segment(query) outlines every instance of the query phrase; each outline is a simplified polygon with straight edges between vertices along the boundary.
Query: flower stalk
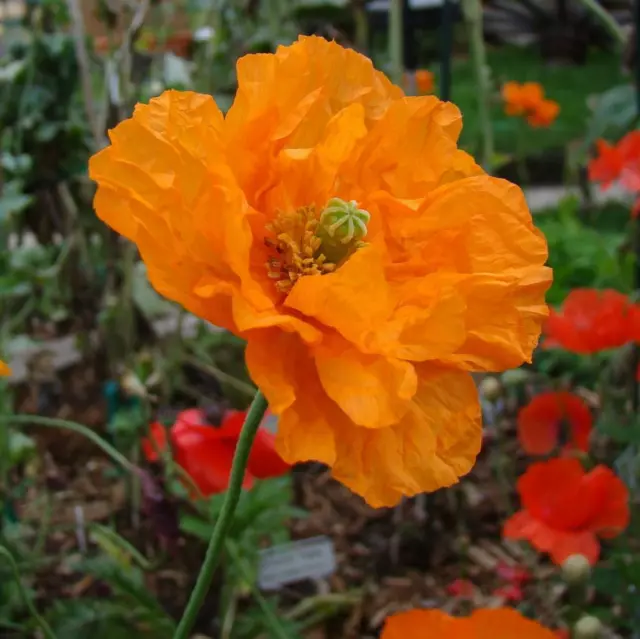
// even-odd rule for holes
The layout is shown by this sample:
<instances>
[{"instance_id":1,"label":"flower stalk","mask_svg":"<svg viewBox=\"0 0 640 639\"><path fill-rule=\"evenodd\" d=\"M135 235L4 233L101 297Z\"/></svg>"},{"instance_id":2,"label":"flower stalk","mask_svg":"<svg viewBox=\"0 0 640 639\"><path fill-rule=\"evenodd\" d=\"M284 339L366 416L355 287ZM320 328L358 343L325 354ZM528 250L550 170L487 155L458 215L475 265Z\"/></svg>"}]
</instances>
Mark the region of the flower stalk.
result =
<instances>
[{"instance_id":1,"label":"flower stalk","mask_svg":"<svg viewBox=\"0 0 640 639\"><path fill-rule=\"evenodd\" d=\"M239 438L233 461L228 488L219 517L214 527L200 572L188 602L173 639L188 639L195 623L196 618L208 591L225 542L225 538L231 525L241 492L242 484L249 456L256 433L268 407L265 397L258 391L249 410Z\"/></svg>"},{"instance_id":2,"label":"flower stalk","mask_svg":"<svg viewBox=\"0 0 640 639\"><path fill-rule=\"evenodd\" d=\"M404 70L403 55L403 2L406 0L390 0L389 13L389 55L391 62L391 78L394 83L399 86L402 84Z\"/></svg>"},{"instance_id":3,"label":"flower stalk","mask_svg":"<svg viewBox=\"0 0 640 639\"><path fill-rule=\"evenodd\" d=\"M612 15L596 0L580 0L581 4L598 20L614 39L618 47L623 47L626 42L626 37L621 27Z\"/></svg>"},{"instance_id":4,"label":"flower stalk","mask_svg":"<svg viewBox=\"0 0 640 639\"><path fill-rule=\"evenodd\" d=\"M478 109L481 128L482 144L481 164L487 172L491 173L491 166L494 155L494 146L493 133L490 115L490 94L487 59L483 33L482 12L482 6L480 0L463 0L463 10L468 29L470 42L470 51L476 80L478 101Z\"/></svg>"}]
</instances>

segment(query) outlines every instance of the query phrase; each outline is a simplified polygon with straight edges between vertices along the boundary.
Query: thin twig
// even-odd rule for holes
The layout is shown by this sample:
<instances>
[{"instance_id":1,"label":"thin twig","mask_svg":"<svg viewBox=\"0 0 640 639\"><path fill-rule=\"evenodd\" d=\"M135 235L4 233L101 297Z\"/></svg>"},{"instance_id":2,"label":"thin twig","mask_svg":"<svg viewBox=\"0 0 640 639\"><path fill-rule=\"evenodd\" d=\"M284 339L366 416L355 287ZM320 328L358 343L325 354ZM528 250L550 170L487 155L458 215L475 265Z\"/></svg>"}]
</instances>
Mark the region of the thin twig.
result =
<instances>
[{"instance_id":1,"label":"thin twig","mask_svg":"<svg viewBox=\"0 0 640 639\"><path fill-rule=\"evenodd\" d=\"M105 146L106 142L104 134L99 125L99 121L97 117L93 97L90 63L86 47L86 34L82 12L79 4L79 0L67 0L67 6L71 18L73 37L76 56L79 68L86 114L93 137L96 150L100 149Z\"/></svg>"},{"instance_id":2,"label":"thin twig","mask_svg":"<svg viewBox=\"0 0 640 639\"><path fill-rule=\"evenodd\" d=\"M186 357L185 362L205 373L209 374L220 382L225 383L250 397L254 396L256 392L255 388L249 384L219 369L215 366L211 364L203 362L199 359L195 357Z\"/></svg>"},{"instance_id":3,"label":"thin twig","mask_svg":"<svg viewBox=\"0 0 640 639\"><path fill-rule=\"evenodd\" d=\"M596 0L580 0L583 6L597 18L614 39L619 47L625 46L626 41L626 37L624 32L613 16Z\"/></svg>"}]
</instances>

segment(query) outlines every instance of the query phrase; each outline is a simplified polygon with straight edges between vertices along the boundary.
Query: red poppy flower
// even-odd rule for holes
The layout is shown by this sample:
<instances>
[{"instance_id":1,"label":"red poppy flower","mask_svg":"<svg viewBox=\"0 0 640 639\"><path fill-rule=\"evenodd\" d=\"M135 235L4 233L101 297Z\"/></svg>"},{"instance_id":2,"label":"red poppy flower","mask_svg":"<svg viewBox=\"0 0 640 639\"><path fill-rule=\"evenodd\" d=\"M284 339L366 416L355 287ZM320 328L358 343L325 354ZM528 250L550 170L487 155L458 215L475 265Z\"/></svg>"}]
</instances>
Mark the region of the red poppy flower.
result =
<instances>
[{"instance_id":1,"label":"red poppy flower","mask_svg":"<svg viewBox=\"0 0 640 639\"><path fill-rule=\"evenodd\" d=\"M613 145L601 139L596 142L598 155L590 161L588 166L589 180L600 182L603 190L609 188L613 182L619 181L624 188L632 192L640 191L640 131L632 131L621 139L617 144Z\"/></svg>"},{"instance_id":2,"label":"red poppy flower","mask_svg":"<svg viewBox=\"0 0 640 639\"><path fill-rule=\"evenodd\" d=\"M445 587L448 594L455 597L465 598L469 598L473 597L475 590L475 586L470 580L457 578Z\"/></svg>"},{"instance_id":3,"label":"red poppy flower","mask_svg":"<svg viewBox=\"0 0 640 639\"><path fill-rule=\"evenodd\" d=\"M520 444L525 452L532 455L544 455L550 453L558 444L560 434L563 423L568 424L569 443L568 447L586 452L589 448L589 439L593 424L592 414L588 406L580 397L569 392L547 392L538 395L528 404L519 411L517 422L518 428L518 436Z\"/></svg>"},{"instance_id":4,"label":"red poppy flower","mask_svg":"<svg viewBox=\"0 0 640 639\"><path fill-rule=\"evenodd\" d=\"M567 297L560 312L552 310L544 328L546 348L560 347L578 354L591 354L607 349L619 347L631 341L637 341L640 335L640 308L629 300L628 296L613 290L600 290L583 288L572 290Z\"/></svg>"},{"instance_id":5,"label":"red poppy flower","mask_svg":"<svg viewBox=\"0 0 640 639\"><path fill-rule=\"evenodd\" d=\"M511 584L522 585L530 580L532 576L530 571L526 567L518 565L511 565L504 561L499 561L496 570L496 574L503 580Z\"/></svg>"},{"instance_id":6,"label":"red poppy flower","mask_svg":"<svg viewBox=\"0 0 640 639\"><path fill-rule=\"evenodd\" d=\"M624 483L607 467L600 465L587 473L578 460L571 458L560 458L533 464L519 480L517 485L523 509L511 517L504 525L503 536L509 539L526 539L540 551L548 552L555 563L559 565L570 555L582 554L593 564L598 559L600 548L598 537L609 538L617 536L629 524L628 492Z\"/></svg>"},{"instance_id":7,"label":"red poppy flower","mask_svg":"<svg viewBox=\"0 0 640 639\"><path fill-rule=\"evenodd\" d=\"M598 152L598 156L592 159L588 165L588 173L590 181L600 182L603 190L608 189L614 182L618 180L622 172L623 164L623 158L618 146L610 144L604 140L600 139L596 141L596 145Z\"/></svg>"},{"instance_id":8,"label":"red poppy flower","mask_svg":"<svg viewBox=\"0 0 640 639\"><path fill-rule=\"evenodd\" d=\"M166 451L170 439L174 459L189 475L205 497L222 492L227 488L234 453L246 413L239 411L228 411L219 427L208 424L203 411L196 409L190 409L179 413L175 423L168 430L158 423L153 423L150 428L150 437L142 441L143 453L148 461L157 461L160 453ZM275 450L273 435L262 428L257 433L250 455L243 483L243 488L250 488L254 478L263 479L279 476L287 472L290 467L279 456Z\"/></svg>"},{"instance_id":9,"label":"red poppy flower","mask_svg":"<svg viewBox=\"0 0 640 639\"><path fill-rule=\"evenodd\" d=\"M519 585L515 584L505 584L495 589L492 594L497 597L499 597L506 601L517 603L522 601L524 597L522 589Z\"/></svg>"}]
</instances>

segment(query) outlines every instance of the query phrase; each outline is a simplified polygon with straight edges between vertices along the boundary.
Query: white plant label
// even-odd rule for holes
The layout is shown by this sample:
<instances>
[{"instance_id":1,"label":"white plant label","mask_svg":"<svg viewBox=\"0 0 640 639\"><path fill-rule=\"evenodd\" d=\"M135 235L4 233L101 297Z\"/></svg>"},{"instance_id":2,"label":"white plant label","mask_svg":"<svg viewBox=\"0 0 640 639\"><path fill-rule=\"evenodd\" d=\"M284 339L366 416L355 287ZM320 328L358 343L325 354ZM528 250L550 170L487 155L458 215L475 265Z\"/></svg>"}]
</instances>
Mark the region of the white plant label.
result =
<instances>
[{"instance_id":1,"label":"white plant label","mask_svg":"<svg viewBox=\"0 0 640 639\"><path fill-rule=\"evenodd\" d=\"M280 545L261 551L258 575L258 586L264 590L276 590L285 585L307 579L321 579L334 573L336 569L336 559L333 541L325 535Z\"/></svg>"}]
</instances>

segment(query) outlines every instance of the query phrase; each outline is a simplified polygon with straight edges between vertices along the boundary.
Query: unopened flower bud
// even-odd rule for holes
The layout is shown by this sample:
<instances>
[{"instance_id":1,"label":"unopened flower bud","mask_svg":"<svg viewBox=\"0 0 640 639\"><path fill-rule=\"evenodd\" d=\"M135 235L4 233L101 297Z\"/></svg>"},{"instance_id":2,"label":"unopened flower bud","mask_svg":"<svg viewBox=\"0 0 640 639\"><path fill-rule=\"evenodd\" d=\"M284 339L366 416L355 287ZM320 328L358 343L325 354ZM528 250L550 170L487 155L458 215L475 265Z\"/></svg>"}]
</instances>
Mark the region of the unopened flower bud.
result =
<instances>
[{"instance_id":1,"label":"unopened flower bud","mask_svg":"<svg viewBox=\"0 0 640 639\"><path fill-rule=\"evenodd\" d=\"M577 585L585 582L589 580L591 572L591 567L589 561L584 555L579 554L575 554L568 557L562 564L562 575L564 580L571 585Z\"/></svg>"},{"instance_id":2,"label":"unopened flower bud","mask_svg":"<svg viewBox=\"0 0 640 639\"><path fill-rule=\"evenodd\" d=\"M127 371L121 378L121 387L125 394L131 397L136 397L142 399L146 398L148 394L145 386L135 373L131 371Z\"/></svg>"},{"instance_id":3,"label":"unopened flower bud","mask_svg":"<svg viewBox=\"0 0 640 639\"><path fill-rule=\"evenodd\" d=\"M499 380L495 377L485 377L480 384L480 392L483 398L490 402L494 402L502 395L502 386Z\"/></svg>"},{"instance_id":4,"label":"unopened flower bud","mask_svg":"<svg viewBox=\"0 0 640 639\"><path fill-rule=\"evenodd\" d=\"M591 616L584 616L574 625L574 635L575 639L600 639L602 632L602 625L598 618Z\"/></svg>"}]
</instances>

